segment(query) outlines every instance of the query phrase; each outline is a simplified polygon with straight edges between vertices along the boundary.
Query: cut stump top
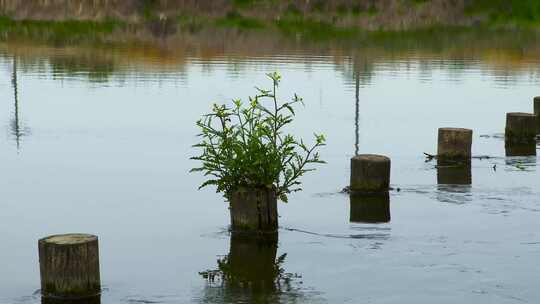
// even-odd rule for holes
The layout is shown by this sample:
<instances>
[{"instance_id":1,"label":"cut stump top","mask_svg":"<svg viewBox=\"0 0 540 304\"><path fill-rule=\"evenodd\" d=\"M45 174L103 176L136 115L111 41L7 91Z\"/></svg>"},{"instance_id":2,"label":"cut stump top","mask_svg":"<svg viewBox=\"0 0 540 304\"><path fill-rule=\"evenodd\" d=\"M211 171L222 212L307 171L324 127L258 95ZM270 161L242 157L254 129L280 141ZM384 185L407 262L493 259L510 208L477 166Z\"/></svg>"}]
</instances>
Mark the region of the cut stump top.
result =
<instances>
[{"instance_id":1,"label":"cut stump top","mask_svg":"<svg viewBox=\"0 0 540 304\"><path fill-rule=\"evenodd\" d=\"M44 243L58 245L74 245L86 243L98 240L97 236L88 234L78 234L72 233L74 234L66 234L49 236L42 239L39 241Z\"/></svg>"},{"instance_id":2,"label":"cut stump top","mask_svg":"<svg viewBox=\"0 0 540 304\"><path fill-rule=\"evenodd\" d=\"M534 114L521 112L509 112L511 113L507 113L507 117L520 117L535 118L536 116Z\"/></svg>"},{"instance_id":3,"label":"cut stump top","mask_svg":"<svg viewBox=\"0 0 540 304\"><path fill-rule=\"evenodd\" d=\"M439 131L458 132L472 132L472 130L471 129L463 128L443 127L445 128L439 128Z\"/></svg>"},{"instance_id":4,"label":"cut stump top","mask_svg":"<svg viewBox=\"0 0 540 304\"><path fill-rule=\"evenodd\" d=\"M377 162L389 162L390 160L391 159L387 157L382 155L370 154L359 154L361 155L357 155L352 158L354 160L360 161Z\"/></svg>"}]
</instances>

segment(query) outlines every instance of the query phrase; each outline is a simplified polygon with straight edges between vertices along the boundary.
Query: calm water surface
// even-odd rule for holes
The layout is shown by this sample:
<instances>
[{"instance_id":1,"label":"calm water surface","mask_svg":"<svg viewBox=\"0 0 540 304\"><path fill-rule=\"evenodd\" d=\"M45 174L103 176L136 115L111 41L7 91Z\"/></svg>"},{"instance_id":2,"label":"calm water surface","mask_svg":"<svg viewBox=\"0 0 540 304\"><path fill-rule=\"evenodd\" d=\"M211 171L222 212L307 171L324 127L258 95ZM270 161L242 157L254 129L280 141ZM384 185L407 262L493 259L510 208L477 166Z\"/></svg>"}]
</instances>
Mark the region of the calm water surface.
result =
<instances>
[{"instance_id":1,"label":"calm water surface","mask_svg":"<svg viewBox=\"0 0 540 304\"><path fill-rule=\"evenodd\" d=\"M536 303L540 302L540 176L537 157L505 158L503 134L506 112L532 112L532 97L540 94L540 60L536 57L490 47L479 52L433 52L413 48L396 52L383 48L375 49L277 48L264 52L230 48L187 50L180 47L98 48L0 44L0 198L0 303L40 303L37 240L46 235L70 232L87 232L99 235L104 303ZM191 147L197 140L194 122L215 103L254 94L254 86L270 85L264 74L275 70L282 74L281 96L288 99L296 91L307 103L299 112L293 133L310 138L315 131L324 133L329 141L321 156L329 163L304 179L304 191L292 196L289 204L280 204L280 230L278 244L259 244L229 235L227 203L211 189L196 191L203 178L187 171L196 164L188 159L196 152ZM446 126L474 128L473 154L493 157L472 162L472 186L438 185L436 163L426 163L422 152L435 153L438 127ZM395 190L381 208L370 208L338 192L348 184L349 160L355 153L379 153L392 157L392 183ZM274 281L276 268L282 279L260 287L204 279L198 272L217 269L225 258L234 274L248 281Z\"/></svg>"}]
</instances>

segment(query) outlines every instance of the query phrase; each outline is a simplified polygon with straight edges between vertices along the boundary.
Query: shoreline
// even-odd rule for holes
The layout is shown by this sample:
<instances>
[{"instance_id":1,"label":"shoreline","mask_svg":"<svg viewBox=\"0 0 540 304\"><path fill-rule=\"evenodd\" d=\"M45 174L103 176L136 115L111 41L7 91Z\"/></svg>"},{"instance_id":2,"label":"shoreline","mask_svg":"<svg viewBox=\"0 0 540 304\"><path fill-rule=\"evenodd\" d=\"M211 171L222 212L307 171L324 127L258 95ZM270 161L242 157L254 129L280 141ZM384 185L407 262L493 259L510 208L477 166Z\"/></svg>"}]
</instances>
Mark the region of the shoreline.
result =
<instances>
[{"instance_id":1,"label":"shoreline","mask_svg":"<svg viewBox=\"0 0 540 304\"><path fill-rule=\"evenodd\" d=\"M106 32L114 28L148 29L156 35L167 36L180 31L196 32L208 28L233 28L241 30L273 30L293 34L299 33L322 38L345 38L368 32L396 32L423 31L436 28L504 29L509 30L522 29L540 31L540 4L530 3L519 0L456 0L451 2L444 0L332 0L284 0L280 1L260 0L120 0L70 0L34 1L1 0L0 5L0 32L18 27L39 26L60 27L65 24L74 28L65 31L84 31L91 27L99 32Z\"/></svg>"},{"instance_id":2,"label":"shoreline","mask_svg":"<svg viewBox=\"0 0 540 304\"><path fill-rule=\"evenodd\" d=\"M203 22L197 19L181 19L172 21L168 19L151 20L140 24L135 24L109 19L101 21L75 20L56 21L46 20L17 20L4 16L0 16L0 42L32 41L57 45L92 44L104 44L157 43L164 44L168 41L195 39L209 35L218 37L220 41L227 36L244 36L252 38L257 35L264 41L269 34L274 39L295 41L299 43L314 44L329 42L341 45L402 44L435 43L449 46L460 45L462 37L473 37L480 42L495 37L508 40L519 48L523 42L527 45L536 44L540 41L540 29L527 27L514 29L502 27L478 26L474 27L458 26L435 26L406 30L379 30L373 31L354 28L338 27L326 23L283 20L263 26L258 23L249 22L235 15Z\"/></svg>"}]
</instances>

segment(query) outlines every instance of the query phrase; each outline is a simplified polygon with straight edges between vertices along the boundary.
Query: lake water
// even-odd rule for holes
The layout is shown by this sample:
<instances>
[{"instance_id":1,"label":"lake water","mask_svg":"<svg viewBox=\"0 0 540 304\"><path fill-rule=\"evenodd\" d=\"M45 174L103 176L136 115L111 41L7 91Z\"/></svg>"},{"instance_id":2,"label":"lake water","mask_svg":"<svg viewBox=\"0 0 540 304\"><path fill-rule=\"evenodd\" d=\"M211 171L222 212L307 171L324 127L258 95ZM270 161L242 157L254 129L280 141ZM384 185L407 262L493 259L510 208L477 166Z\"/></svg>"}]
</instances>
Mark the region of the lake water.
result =
<instances>
[{"instance_id":1,"label":"lake water","mask_svg":"<svg viewBox=\"0 0 540 304\"><path fill-rule=\"evenodd\" d=\"M504 132L506 112L532 112L534 96L540 95L540 58L537 45L507 47L494 42L476 49L464 43L460 47L426 48L420 43L395 50L393 46L343 46L326 42L315 44L265 42L268 48L255 48L257 41L239 39L200 43L182 41L111 47L53 46L25 43L0 43L0 296L0 303L40 303L37 240L47 235L83 231L99 235L104 303L540 303L540 174L537 157L505 157ZM304 191L291 196L288 204L280 203L279 243L265 247L232 237L228 232L229 216L226 202L211 189L196 190L203 178L187 171L198 164L188 159L196 153L190 146L197 142L195 122L214 103L255 94L254 86L270 86L265 73L279 71L283 78L280 95L286 99L297 93L304 98L306 106L298 109L293 134L311 139L313 132L324 133L329 142L320 155L329 163L304 178ZM437 128L448 126L474 129L473 154L492 157L472 161L472 185L438 185L436 163L425 161L423 152L436 153ZM389 207L370 209L339 191L348 184L350 158L357 153L380 153L392 158L392 175ZM249 279L266 278L267 270L275 266L282 272L280 283L260 289L220 281L208 282L199 272L216 269L226 255L239 273Z\"/></svg>"}]
</instances>

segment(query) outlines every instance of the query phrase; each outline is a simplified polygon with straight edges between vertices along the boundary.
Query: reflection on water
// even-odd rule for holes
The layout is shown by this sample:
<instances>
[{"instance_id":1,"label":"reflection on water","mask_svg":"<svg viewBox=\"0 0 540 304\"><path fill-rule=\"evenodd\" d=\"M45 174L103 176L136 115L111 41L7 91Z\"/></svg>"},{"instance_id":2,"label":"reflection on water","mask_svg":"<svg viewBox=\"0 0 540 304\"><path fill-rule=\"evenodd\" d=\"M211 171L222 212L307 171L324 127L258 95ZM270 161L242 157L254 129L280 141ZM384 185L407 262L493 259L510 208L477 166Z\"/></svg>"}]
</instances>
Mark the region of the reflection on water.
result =
<instances>
[{"instance_id":1,"label":"reflection on water","mask_svg":"<svg viewBox=\"0 0 540 304\"><path fill-rule=\"evenodd\" d=\"M29 130L25 127L23 125L20 118L19 97L18 85L17 66L17 57L13 57L11 82L13 89L14 106L13 117L10 123L10 131L15 140L17 148L17 151L19 151L22 137L28 134Z\"/></svg>"},{"instance_id":2,"label":"reflection on water","mask_svg":"<svg viewBox=\"0 0 540 304\"><path fill-rule=\"evenodd\" d=\"M530 155L528 156L511 156L513 157L508 156L505 160L505 164L506 164L509 171L521 171L530 172L534 171L537 167L537 159L536 155L532 156Z\"/></svg>"},{"instance_id":3,"label":"reflection on water","mask_svg":"<svg viewBox=\"0 0 540 304\"><path fill-rule=\"evenodd\" d=\"M0 52L17 53L28 70L33 69L44 71L50 69L55 78L80 79L99 83L124 81L133 77L140 78L138 71L143 67L151 75L144 81L174 81L187 77L186 68L193 63L200 64L209 73L219 70L224 64L229 78L234 79L250 69L254 62L271 64L282 63L304 63L306 72L317 70L329 62L348 79L349 85L368 86L382 74L391 74L397 70L409 72L418 71L419 81L430 83L442 69L446 70L448 81L459 83L469 74L478 72L493 79L499 86L506 87L519 84L521 76L526 75L530 77L528 81L539 83L540 37L537 33L519 33L508 32L498 33L477 31L458 33L443 33L425 36L403 35L337 43L303 41L273 33L208 31L194 35L179 34L165 41L160 38L146 40L139 36L141 43L120 43L112 47L80 47L69 45L62 47L54 47L23 42L0 43Z\"/></svg>"},{"instance_id":4,"label":"reflection on water","mask_svg":"<svg viewBox=\"0 0 540 304\"><path fill-rule=\"evenodd\" d=\"M350 196L350 223L385 223L390 222L391 218L390 211L390 196L388 192L377 194L368 194L370 195L351 193Z\"/></svg>"},{"instance_id":5,"label":"reflection on water","mask_svg":"<svg viewBox=\"0 0 540 304\"><path fill-rule=\"evenodd\" d=\"M473 200L473 196L471 192L471 187L464 185L438 185L436 193L436 199L440 202L455 204L464 204Z\"/></svg>"},{"instance_id":6,"label":"reflection on water","mask_svg":"<svg viewBox=\"0 0 540 304\"><path fill-rule=\"evenodd\" d=\"M472 173L470 160L469 162L452 162L437 160L437 183L440 185L472 185Z\"/></svg>"},{"instance_id":7,"label":"reflection on water","mask_svg":"<svg viewBox=\"0 0 540 304\"><path fill-rule=\"evenodd\" d=\"M537 153L537 147L535 142L533 142L529 144L524 144L518 145L505 143L506 156L508 157L523 156L535 156Z\"/></svg>"},{"instance_id":8,"label":"reflection on water","mask_svg":"<svg viewBox=\"0 0 540 304\"><path fill-rule=\"evenodd\" d=\"M299 287L301 276L297 274L287 273L283 267L287 254L277 255L278 245L278 234L266 235L256 235L241 233L231 233L229 254L217 260L218 268L215 270L208 270L200 273L207 282L200 300L203 303L294 303L305 298Z\"/></svg>"},{"instance_id":9,"label":"reflection on water","mask_svg":"<svg viewBox=\"0 0 540 304\"><path fill-rule=\"evenodd\" d=\"M436 167L437 171L437 184L436 199L441 202L456 204L464 204L472 200L471 188L472 182L472 170L471 161L455 161L439 160L438 158Z\"/></svg>"},{"instance_id":10,"label":"reflection on water","mask_svg":"<svg viewBox=\"0 0 540 304\"><path fill-rule=\"evenodd\" d=\"M0 215L1 244L13 249L0 251L1 268L0 279L0 303L37 304L41 299L22 297L40 287L33 239L41 235L73 230L96 231L103 239L104 282L111 290L102 294L102 303L223 303L252 302L313 303L321 296L330 303L382 302L387 303L452 302L456 299L438 297L442 285L449 295L468 300L474 290L479 290L469 302L497 303L514 296L534 304L540 299L537 289L539 224L538 160L534 157L505 157L503 139L475 138L474 154L493 156L485 160L474 159L472 168L424 168L421 156L436 145L435 130L446 124L473 128L476 134L498 134L504 131L504 115L510 111L529 111L540 84L540 40L474 36L457 42L454 36L438 37L440 43L428 44L392 40L347 46L332 43L310 44L258 34L233 33L164 41L154 44L115 45L110 47L58 46L0 43L0 125L8 131L0 142L0 152L2 211ZM200 181L188 174L196 121L213 103L246 96L271 71L282 72L284 94L300 93L307 103L298 113L294 133L308 139L319 128L330 140L322 156L329 163L317 173L306 177L303 192L296 193L289 204L279 205L284 227L278 241L264 242L233 237L227 239L208 237L228 224L226 205L212 190L197 191ZM358 152L387 154L393 158L392 181L401 191L392 192L392 211L388 198L358 199L335 193L347 181L348 159ZM32 122L32 140L26 141L25 121ZM24 153L18 155L7 148L19 143ZM208 267L216 268L202 279L197 272ZM212 256L228 252L215 266ZM303 278L286 272L301 273Z\"/></svg>"},{"instance_id":11,"label":"reflection on water","mask_svg":"<svg viewBox=\"0 0 540 304\"><path fill-rule=\"evenodd\" d=\"M91 83L108 83L113 74L116 69L114 61L106 57L97 57L86 54L82 54L81 56L53 56L49 58L49 62L53 78L57 78L61 79L65 77L71 78L84 77Z\"/></svg>"},{"instance_id":12,"label":"reflection on water","mask_svg":"<svg viewBox=\"0 0 540 304\"><path fill-rule=\"evenodd\" d=\"M70 300L64 299L60 299L42 298L41 303L42 304L101 304L101 297L91 297L93 298L79 299L74 299Z\"/></svg>"},{"instance_id":13,"label":"reflection on water","mask_svg":"<svg viewBox=\"0 0 540 304\"><path fill-rule=\"evenodd\" d=\"M360 84L359 75L359 71L357 67L355 69L355 152L354 156L359 154L359 117L360 113L359 104L359 88Z\"/></svg>"}]
</instances>

